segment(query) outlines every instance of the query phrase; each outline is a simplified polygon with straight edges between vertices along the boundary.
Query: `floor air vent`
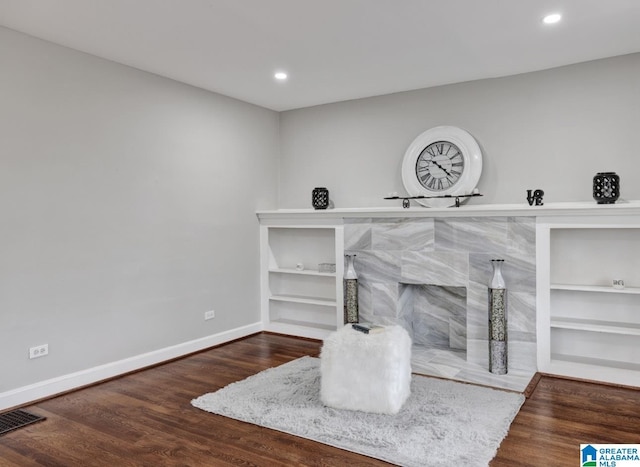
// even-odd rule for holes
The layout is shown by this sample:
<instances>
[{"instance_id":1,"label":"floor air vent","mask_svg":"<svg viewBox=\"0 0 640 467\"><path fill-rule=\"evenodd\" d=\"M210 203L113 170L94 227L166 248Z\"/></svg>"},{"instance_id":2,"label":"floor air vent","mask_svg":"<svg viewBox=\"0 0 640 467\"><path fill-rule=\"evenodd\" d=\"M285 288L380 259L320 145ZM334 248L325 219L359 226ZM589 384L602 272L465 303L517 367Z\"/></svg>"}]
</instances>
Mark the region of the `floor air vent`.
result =
<instances>
[{"instance_id":1,"label":"floor air vent","mask_svg":"<svg viewBox=\"0 0 640 467\"><path fill-rule=\"evenodd\" d=\"M35 415L22 410L16 410L6 413L0 414L0 436L6 433L28 425L40 421L45 420L45 417Z\"/></svg>"}]
</instances>

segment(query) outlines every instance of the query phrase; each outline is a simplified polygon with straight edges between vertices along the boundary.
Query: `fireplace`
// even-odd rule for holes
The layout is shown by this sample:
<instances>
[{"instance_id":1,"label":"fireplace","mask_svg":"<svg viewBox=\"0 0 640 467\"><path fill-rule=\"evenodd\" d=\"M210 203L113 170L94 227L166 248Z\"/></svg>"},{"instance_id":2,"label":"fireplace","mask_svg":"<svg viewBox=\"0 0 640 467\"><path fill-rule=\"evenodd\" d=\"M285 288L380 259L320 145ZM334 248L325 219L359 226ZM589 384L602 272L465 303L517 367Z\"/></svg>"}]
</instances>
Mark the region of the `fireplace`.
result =
<instances>
[{"instance_id":1,"label":"fireplace","mask_svg":"<svg viewBox=\"0 0 640 467\"><path fill-rule=\"evenodd\" d=\"M398 315L404 328L408 330L414 344L430 349L439 349L459 353L466 361L467 335L467 326L466 287L450 287L427 284L413 284L399 283Z\"/></svg>"},{"instance_id":2,"label":"fireplace","mask_svg":"<svg viewBox=\"0 0 640 467\"><path fill-rule=\"evenodd\" d=\"M413 338L412 371L520 390L536 371L535 219L528 217L480 217L422 218L345 218L345 253L357 255L355 267L359 278L360 320L386 324L401 324ZM488 373L487 286L491 277L491 258L505 258L504 275L507 283L509 306L509 373L503 377Z\"/></svg>"}]
</instances>

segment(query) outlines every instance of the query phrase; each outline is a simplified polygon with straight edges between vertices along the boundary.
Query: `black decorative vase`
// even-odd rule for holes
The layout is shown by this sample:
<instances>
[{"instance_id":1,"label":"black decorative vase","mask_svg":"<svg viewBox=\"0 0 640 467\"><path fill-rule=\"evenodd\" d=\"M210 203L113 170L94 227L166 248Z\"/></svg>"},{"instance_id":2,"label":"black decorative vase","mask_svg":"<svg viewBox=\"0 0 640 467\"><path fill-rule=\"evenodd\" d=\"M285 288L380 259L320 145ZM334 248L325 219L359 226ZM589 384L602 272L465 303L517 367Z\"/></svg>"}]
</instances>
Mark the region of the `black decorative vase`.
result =
<instances>
[{"instance_id":1,"label":"black decorative vase","mask_svg":"<svg viewBox=\"0 0 640 467\"><path fill-rule=\"evenodd\" d=\"M329 192L327 188L323 187L315 187L312 192L312 205L314 209L327 209L329 205Z\"/></svg>"},{"instance_id":2,"label":"black decorative vase","mask_svg":"<svg viewBox=\"0 0 640 467\"><path fill-rule=\"evenodd\" d=\"M613 204L620 197L620 177L614 172L600 172L595 175L593 179L593 197L597 202L599 204Z\"/></svg>"}]
</instances>

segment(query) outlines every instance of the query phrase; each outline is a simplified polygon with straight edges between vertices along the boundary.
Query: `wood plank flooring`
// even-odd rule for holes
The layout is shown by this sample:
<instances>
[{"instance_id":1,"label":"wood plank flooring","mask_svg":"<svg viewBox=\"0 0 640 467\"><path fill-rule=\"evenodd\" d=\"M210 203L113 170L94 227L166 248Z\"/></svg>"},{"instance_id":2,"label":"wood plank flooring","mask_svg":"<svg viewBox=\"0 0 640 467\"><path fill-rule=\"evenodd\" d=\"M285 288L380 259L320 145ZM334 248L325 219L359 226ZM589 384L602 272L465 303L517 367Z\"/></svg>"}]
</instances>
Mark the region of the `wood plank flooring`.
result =
<instances>
[{"instance_id":1,"label":"wood plank flooring","mask_svg":"<svg viewBox=\"0 0 640 467\"><path fill-rule=\"evenodd\" d=\"M253 466L381 466L390 464L311 441L207 413L191 406L191 399L268 368L279 365L304 355L318 356L321 342L263 333L230 343L162 365L38 403L25 409L46 416L48 420L0 436L0 466L65 466L219 466L230 465ZM579 465L579 443L640 443L640 390L573 381L543 376L523 406L491 466ZM426 461L425 466L438 464Z\"/></svg>"}]
</instances>

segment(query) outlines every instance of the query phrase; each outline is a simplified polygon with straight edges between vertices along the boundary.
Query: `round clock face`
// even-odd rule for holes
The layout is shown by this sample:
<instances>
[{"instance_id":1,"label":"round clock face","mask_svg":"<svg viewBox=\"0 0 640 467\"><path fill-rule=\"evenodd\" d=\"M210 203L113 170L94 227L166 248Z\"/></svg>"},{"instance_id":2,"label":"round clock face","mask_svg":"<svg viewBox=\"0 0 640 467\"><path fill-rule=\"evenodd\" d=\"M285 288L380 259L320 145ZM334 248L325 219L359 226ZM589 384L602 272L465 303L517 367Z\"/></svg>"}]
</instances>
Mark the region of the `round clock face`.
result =
<instances>
[{"instance_id":1,"label":"round clock face","mask_svg":"<svg viewBox=\"0 0 640 467\"><path fill-rule=\"evenodd\" d=\"M464 170L464 159L461 151L454 143L447 141L438 141L427 146L418 156L415 169L417 178L423 187L431 191L442 192L456 185L460 178Z\"/></svg>"},{"instance_id":2,"label":"round clock face","mask_svg":"<svg viewBox=\"0 0 640 467\"><path fill-rule=\"evenodd\" d=\"M409 196L448 196L448 198L430 198L416 199L421 204L428 207L446 207L455 205L455 196L472 194L479 180L482 170L482 154L479 146L474 138L466 131L456 127L448 126L439 126L426 131L418 136L408 148L403 159L402 170L403 183Z\"/></svg>"}]
</instances>

